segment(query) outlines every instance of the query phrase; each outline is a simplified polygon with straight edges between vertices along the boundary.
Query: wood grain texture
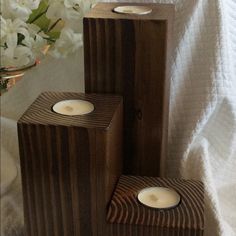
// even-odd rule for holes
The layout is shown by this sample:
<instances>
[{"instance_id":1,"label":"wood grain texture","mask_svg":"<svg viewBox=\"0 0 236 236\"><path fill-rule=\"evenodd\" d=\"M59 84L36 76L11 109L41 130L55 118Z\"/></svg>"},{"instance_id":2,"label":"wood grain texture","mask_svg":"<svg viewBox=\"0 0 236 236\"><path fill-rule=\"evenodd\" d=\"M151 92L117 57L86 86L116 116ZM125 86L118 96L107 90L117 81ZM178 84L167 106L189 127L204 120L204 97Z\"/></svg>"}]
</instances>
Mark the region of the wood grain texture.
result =
<instances>
[{"instance_id":1,"label":"wood grain texture","mask_svg":"<svg viewBox=\"0 0 236 236\"><path fill-rule=\"evenodd\" d=\"M152 236L157 235L170 236L199 236L203 235L204 227L204 189L203 184L199 181L176 179L170 179L134 176L122 176L119 181L111 201L107 216L107 220L111 223L109 230L109 236ZM181 196L181 202L177 207L167 210L159 210L146 207L139 203L137 199L137 195L140 190L146 187L150 187L155 186L169 187L175 189Z\"/></svg>"},{"instance_id":2,"label":"wood grain texture","mask_svg":"<svg viewBox=\"0 0 236 236\"><path fill-rule=\"evenodd\" d=\"M110 199L115 186L122 171L122 98L118 96L92 94L88 95L73 93L54 93L46 92L41 95L28 109L18 122L18 130L20 153L23 193L26 236L74 236L107 235L105 231L107 205ZM95 107L94 112L81 116L67 116L54 113L51 108L55 103L65 99L83 99L92 102Z\"/></svg>"},{"instance_id":3,"label":"wood grain texture","mask_svg":"<svg viewBox=\"0 0 236 236\"><path fill-rule=\"evenodd\" d=\"M119 5L131 5L120 3L99 3L84 17L84 47L85 69L85 89L87 93L95 92L100 93L122 94L124 98L124 169L125 173L138 175L155 176L163 175L168 131L169 89L170 50L171 42L172 23L174 12L174 6L165 4L146 4L153 9L152 13L140 16L125 14L119 14L112 12L113 8Z\"/></svg>"}]
</instances>

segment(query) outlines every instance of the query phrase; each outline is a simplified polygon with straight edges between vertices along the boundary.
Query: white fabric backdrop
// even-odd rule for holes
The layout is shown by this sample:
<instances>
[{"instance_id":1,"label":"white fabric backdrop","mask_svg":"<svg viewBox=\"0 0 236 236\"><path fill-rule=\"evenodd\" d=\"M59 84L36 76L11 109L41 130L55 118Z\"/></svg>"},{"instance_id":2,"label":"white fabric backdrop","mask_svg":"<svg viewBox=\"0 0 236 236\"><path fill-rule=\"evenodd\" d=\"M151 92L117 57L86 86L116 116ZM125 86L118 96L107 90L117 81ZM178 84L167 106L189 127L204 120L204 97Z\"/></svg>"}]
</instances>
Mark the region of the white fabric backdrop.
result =
<instances>
[{"instance_id":1,"label":"white fabric backdrop","mask_svg":"<svg viewBox=\"0 0 236 236\"><path fill-rule=\"evenodd\" d=\"M185 178L200 179L206 184L206 230L205 235L236 236L236 173L235 169L236 163L236 0L161 0L155 2L172 3L176 4L176 10L174 38L170 114L169 150L166 166L167 175L172 177L181 176ZM12 120L5 120L3 131L9 129L13 132L6 132L1 140L8 140L3 143L8 151L18 160L17 152L12 149L13 143L16 148L15 127L16 120L41 91L48 90L83 91L83 74L81 52L74 57L63 61L46 61L37 68L29 72L26 78L2 98L2 116Z\"/></svg>"}]
</instances>

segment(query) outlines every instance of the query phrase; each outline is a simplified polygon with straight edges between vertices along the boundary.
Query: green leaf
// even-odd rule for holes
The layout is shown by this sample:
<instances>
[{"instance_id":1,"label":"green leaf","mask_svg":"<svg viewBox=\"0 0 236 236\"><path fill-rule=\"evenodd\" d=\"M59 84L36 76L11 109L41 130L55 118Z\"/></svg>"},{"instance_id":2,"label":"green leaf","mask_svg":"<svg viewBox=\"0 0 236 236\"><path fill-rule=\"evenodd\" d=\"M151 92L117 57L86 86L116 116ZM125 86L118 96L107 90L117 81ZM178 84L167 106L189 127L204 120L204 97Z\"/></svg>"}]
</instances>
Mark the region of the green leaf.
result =
<instances>
[{"instance_id":1,"label":"green leaf","mask_svg":"<svg viewBox=\"0 0 236 236\"><path fill-rule=\"evenodd\" d=\"M57 39L60 37L60 32L59 31L55 32L52 31L52 32L45 33L49 36L51 37L49 38L52 38L56 40Z\"/></svg>"},{"instance_id":2,"label":"green leaf","mask_svg":"<svg viewBox=\"0 0 236 236\"><path fill-rule=\"evenodd\" d=\"M47 0L43 0L42 2L41 0L39 7L35 10L32 11L32 13L29 18L27 22L28 23L33 23L40 27L43 31L47 31L48 27L49 27L50 21L46 16L46 14L48 7L48 2Z\"/></svg>"}]
</instances>

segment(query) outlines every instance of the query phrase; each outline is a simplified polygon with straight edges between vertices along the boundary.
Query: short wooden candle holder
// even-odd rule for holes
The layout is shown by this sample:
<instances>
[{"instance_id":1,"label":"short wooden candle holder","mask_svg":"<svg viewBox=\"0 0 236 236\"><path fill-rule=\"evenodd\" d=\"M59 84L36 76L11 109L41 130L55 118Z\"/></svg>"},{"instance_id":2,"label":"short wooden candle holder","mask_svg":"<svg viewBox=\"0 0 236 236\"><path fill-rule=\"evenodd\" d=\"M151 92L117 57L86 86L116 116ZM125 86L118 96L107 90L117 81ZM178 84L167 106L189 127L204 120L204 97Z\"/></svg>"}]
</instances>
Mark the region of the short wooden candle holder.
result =
<instances>
[{"instance_id":1,"label":"short wooden candle holder","mask_svg":"<svg viewBox=\"0 0 236 236\"><path fill-rule=\"evenodd\" d=\"M85 89L87 93L95 92L102 93L122 94L124 98L124 172L129 174L151 176L160 176L166 152L168 125L170 66L170 53L172 24L174 13L174 6L169 4L106 3L99 3L84 17L84 46L85 68ZM113 11L115 7L128 5L143 6L150 8L151 12L143 15L127 14L119 14Z\"/></svg>"},{"instance_id":2,"label":"short wooden candle holder","mask_svg":"<svg viewBox=\"0 0 236 236\"><path fill-rule=\"evenodd\" d=\"M122 162L123 158L122 153L122 98L118 96L93 94L89 95L73 93L59 93L45 92L32 104L18 122L18 129L21 165L26 235L33 236L70 236L74 235L79 236L98 235L106 221L106 213L107 205L110 199L115 186L122 171ZM69 116L58 114L52 111L52 106L59 101L68 99L80 99L88 101L94 104L95 110L87 115L75 116Z\"/></svg>"},{"instance_id":3,"label":"short wooden candle holder","mask_svg":"<svg viewBox=\"0 0 236 236\"><path fill-rule=\"evenodd\" d=\"M204 188L202 183L198 181L177 179L170 179L146 177L122 176L120 179L113 196L108 211L107 219L110 223L108 236L157 236L175 236L179 235L184 236L202 236L204 228ZM180 194L181 198L180 204L174 208L166 210L159 210L147 207L139 203L137 199L137 195L140 190L146 187L150 187L151 186L158 186L171 188Z\"/></svg>"}]
</instances>

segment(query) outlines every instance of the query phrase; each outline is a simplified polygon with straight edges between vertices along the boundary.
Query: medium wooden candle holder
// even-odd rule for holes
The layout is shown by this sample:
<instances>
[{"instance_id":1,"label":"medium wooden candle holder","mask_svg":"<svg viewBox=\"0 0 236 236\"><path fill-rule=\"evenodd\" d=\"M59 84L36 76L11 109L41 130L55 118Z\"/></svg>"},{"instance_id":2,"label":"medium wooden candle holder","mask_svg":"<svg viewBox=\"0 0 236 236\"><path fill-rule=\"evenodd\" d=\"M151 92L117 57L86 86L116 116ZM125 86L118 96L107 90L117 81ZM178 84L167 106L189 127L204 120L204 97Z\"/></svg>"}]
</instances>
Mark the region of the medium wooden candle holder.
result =
<instances>
[{"instance_id":1,"label":"medium wooden candle holder","mask_svg":"<svg viewBox=\"0 0 236 236\"><path fill-rule=\"evenodd\" d=\"M116 188L109 207L107 217L108 222L110 222L109 231L109 236L157 236L175 236L179 235L184 236L202 236L204 229L204 188L202 183L198 181L177 179L169 179L146 177L122 176ZM177 191L181 197L181 202L177 207L166 210L158 210L141 205L137 199L137 193L142 189L150 186L158 186L171 188Z\"/></svg>"},{"instance_id":2,"label":"medium wooden candle holder","mask_svg":"<svg viewBox=\"0 0 236 236\"><path fill-rule=\"evenodd\" d=\"M35 236L61 236L70 236L74 235L79 236L99 235L106 221L106 213L107 205L110 199L116 183L122 172L122 98L118 96L93 94L89 95L73 93L58 93L46 92L39 96L37 100L32 104L18 122L18 129L23 191L26 235ZM69 116L58 114L52 111L52 106L59 101L67 99L80 99L88 101L94 104L95 110L90 114L78 116Z\"/></svg>"},{"instance_id":3,"label":"medium wooden candle holder","mask_svg":"<svg viewBox=\"0 0 236 236\"><path fill-rule=\"evenodd\" d=\"M172 23L174 12L174 6L166 4L144 4L122 3L99 3L84 17L84 47L85 69L85 89L87 93L95 92L98 93L108 93L123 94L124 100L124 172L130 174L152 176L159 176L163 170L163 165L166 152L168 125L170 66L170 54ZM145 6L151 8L151 13L142 15L126 14L119 14L114 12L115 7L126 5Z\"/></svg>"}]
</instances>

